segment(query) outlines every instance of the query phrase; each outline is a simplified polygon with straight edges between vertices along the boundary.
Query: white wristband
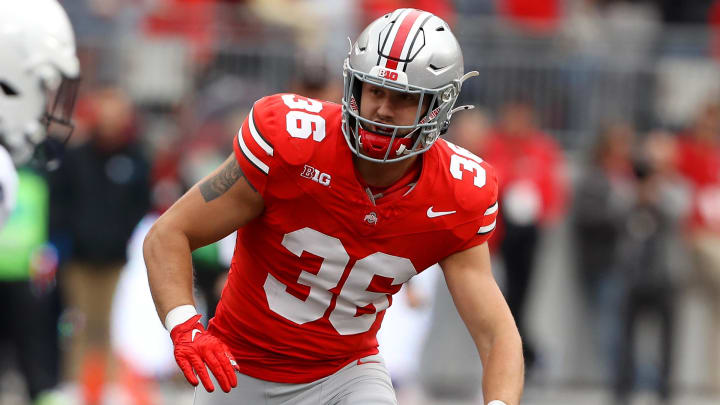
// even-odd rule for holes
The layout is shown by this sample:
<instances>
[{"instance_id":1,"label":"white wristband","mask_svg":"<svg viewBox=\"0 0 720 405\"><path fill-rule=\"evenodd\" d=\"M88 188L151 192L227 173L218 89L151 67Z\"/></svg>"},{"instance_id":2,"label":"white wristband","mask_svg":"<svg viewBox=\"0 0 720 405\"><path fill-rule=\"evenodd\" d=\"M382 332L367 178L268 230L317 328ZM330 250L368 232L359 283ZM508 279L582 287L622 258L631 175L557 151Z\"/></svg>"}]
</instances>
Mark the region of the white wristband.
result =
<instances>
[{"instance_id":1,"label":"white wristband","mask_svg":"<svg viewBox=\"0 0 720 405\"><path fill-rule=\"evenodd\" d=\"M504 402L499 400L494 400L490 402L486 405L508 405Z\"/></svg>"},{"instance_id":2,"label":"white wristband","mask_svg":"<svg viewBox=\"0 0 720 405\"><path fill-rule=\"evenodd\" d=\"M193 305L182 305L175 308L168 312L166 316L164 325L166 329L170 332L176 326L186 321L196 315L197 315L197 311Z\"/></svg>"}]
</instances>

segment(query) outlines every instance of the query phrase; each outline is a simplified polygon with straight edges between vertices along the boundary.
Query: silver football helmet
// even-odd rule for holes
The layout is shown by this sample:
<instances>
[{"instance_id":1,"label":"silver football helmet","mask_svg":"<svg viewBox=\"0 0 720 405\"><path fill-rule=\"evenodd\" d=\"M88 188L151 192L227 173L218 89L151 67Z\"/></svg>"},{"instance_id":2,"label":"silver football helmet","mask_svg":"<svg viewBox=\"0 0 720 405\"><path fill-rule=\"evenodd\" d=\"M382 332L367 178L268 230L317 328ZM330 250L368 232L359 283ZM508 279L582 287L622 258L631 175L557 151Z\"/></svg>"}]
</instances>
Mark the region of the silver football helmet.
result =
<instances>
[{"instance_id":1,"label":"silver football helmet","mask_svg":"<svg viewBox=\"0 0 720 405\"><path fill-rule=\"evenodd\" d=\"M58 129L67 132L59 135L67 139L72 132L71 116L76 94L79 72L79 63L76 53L74 36L68 16L56 0L22 0L18 1L0 1L0 84L0 143L6 145L15 163L24 163L32 157L36 146L45 140L50 124L57 125Z\"/></svg>"},{"instance_id":2,"label":"silver football helmet","mask_svg":"<svg viewBox=\"0 0 720 405\"><path fill-rule=\"evenodd\" d=\"M473 108L469 106L453 108L465 80L478 74L474 71L464 74L463 57L459 44L445 21L429 12L413 9L398 9L372 22L360 35L351 48L343 66L344 90L342 102L343 132L349 147L358 157L377 162L389 162L398 161L427 151L447 128L452 115L456 110ZM392 90L419 95L417 111L413 125L391 125L360 117L361 89L363 81ZM372 132L369 128L380 128L383 133Z\"/></svg>"}]
</instances>

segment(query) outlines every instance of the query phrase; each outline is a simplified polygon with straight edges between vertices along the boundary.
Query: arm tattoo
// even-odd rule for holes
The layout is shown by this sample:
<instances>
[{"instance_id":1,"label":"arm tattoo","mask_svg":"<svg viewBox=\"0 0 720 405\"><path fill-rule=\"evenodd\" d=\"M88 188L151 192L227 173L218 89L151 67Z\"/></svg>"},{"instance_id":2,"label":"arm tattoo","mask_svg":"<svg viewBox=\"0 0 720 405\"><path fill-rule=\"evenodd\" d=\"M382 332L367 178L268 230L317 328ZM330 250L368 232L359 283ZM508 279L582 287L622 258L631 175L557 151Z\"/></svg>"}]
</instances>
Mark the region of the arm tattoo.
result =
<instances>
[{"instance_id":1,"label":"arm tattoo","mask_svg":"<svg viewBox=\"0 0 720 405\"><path fill-rule=\"evenodd\" d=\"M221 196L233 186L240 178L244 177L243 173L236 160L232 159L223 166L219 172L199 185L200 191L205 201L209 202Z\"/></svg>"}]
</instances>

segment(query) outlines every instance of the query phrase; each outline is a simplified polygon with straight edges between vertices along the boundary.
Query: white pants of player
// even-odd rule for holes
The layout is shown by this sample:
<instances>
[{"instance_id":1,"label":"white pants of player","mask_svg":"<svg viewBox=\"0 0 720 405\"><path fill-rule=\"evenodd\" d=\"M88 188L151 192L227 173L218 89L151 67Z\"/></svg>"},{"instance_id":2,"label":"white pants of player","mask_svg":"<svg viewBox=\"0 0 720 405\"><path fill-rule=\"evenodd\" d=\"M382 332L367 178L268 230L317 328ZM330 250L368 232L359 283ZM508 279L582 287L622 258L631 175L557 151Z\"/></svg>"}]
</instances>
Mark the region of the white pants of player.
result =
<instances>
[{"instance_id":1,"label":"white pants of player","mask_svg":"<svg viewBox=\"0 0 720 405\"><path fill-rule=\"evenodd\" d=\"M372 355L351 363L329 376L310 383L294 384L269 382L238 373L238 385L227 394L222 391L213 377L213 382L216 388L213 393L208 393L201 385L196 388L195 393L194 405L398 405L395 394L383 358L379 355Z\"/></svg>"}]
</instances>

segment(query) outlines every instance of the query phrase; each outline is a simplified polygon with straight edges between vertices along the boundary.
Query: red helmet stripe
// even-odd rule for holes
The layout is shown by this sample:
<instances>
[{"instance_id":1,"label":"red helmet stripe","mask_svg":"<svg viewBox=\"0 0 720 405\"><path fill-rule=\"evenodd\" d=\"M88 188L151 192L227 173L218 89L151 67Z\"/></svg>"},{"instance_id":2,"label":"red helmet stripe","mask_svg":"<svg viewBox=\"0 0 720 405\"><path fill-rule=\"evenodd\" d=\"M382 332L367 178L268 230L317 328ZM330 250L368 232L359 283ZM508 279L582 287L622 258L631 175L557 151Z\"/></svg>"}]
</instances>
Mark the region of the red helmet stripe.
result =
<instances>
[{"instance_id":1,"label":"red helmet stripe","mask_svg":"<svg viewBox=\"0 0 720 405\"><path fill-rule=\"evenodd\" d=\"M422 13L420 10L413 10L405 16L394 38L392 46L385 67L389 69L397 69L398 63L398 59L400 59L403 48L412 27Z\"/></svg>"}]
</instances>

